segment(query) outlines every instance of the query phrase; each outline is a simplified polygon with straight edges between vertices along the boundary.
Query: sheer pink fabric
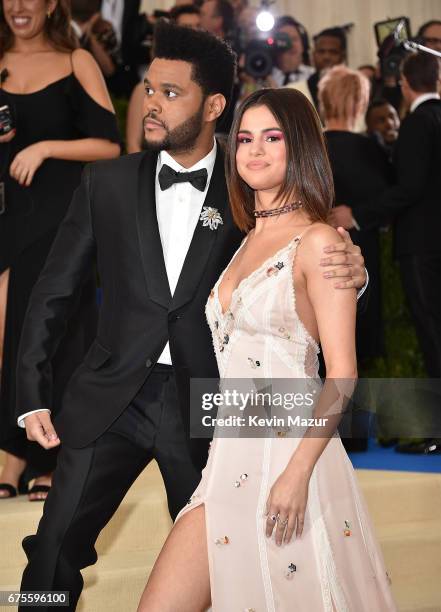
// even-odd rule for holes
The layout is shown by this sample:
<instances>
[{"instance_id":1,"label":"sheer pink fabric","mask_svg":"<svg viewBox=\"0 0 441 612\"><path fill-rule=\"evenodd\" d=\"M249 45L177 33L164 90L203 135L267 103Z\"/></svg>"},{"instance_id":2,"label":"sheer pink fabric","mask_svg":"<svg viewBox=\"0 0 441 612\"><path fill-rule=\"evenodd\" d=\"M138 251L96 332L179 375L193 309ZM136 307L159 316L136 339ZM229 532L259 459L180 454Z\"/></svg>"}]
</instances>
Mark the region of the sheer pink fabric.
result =
<instances>
[{"instance_id":1,"label":"sheer pink fabric","mask_svg":"<svg viewBox=\"0 0 441 612\"><path fill-rule=\"evenodd\" d=\"M381 552L351 464L338 435L332 438L316 465L311 479L303 536L280 548L265 536L265 506L271 486L285 467L299 442L299 438L279 437L275 430L274 435L263 438L243 438L240 433L227 438L215 437L201 481L187 506L181 511L176 520L200 504L205 504L208 550L213 612L391 612L396 610ZM293 269L296 250L301 238L297 237L241 282L233 294L229 309L223 314L218 296L219 279L207 302L206 313L211 330L221 378L225 381L232 378L281 378L314 379L318 374L318 347L296 314ZM344 535L348 524L350 535Z\"/></svg>"}]
</instances>

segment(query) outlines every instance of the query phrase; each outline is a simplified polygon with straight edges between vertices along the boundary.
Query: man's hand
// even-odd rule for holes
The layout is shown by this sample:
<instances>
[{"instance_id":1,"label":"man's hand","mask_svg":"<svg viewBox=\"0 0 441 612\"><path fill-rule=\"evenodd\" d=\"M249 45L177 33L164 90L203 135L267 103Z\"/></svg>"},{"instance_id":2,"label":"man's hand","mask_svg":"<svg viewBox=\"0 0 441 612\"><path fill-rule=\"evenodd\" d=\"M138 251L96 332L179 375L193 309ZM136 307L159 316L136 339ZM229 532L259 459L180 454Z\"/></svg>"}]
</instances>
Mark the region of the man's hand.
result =
<instances>
[{"instance_id":1,"label":"man's hand","mask_svg":"<svg viewBox=\"0 0 441 612\"><path fill-rule=\"evenodd\" d=\"M359 246L354 245L348 232L342 227L338 227L337 230L344 240L344 242L331 245L325 247L324 252L328 255L321 259L320 265L326 268L325 272L323 273L325 278L340 278L343 279L335 284L335 288L353 288L360 289L365 285L367 278L364 263L364 259Z\"/></svg>"},{"instance_id":2,"label":"man's hand","mask_svg":"<svg viewBox=\"0 0 441 612\"><path fill-rule=\"evenodd\" d=\"M43 448L48 449L54 448L60 444L60 440L53 426L49 413L45 411L40 411L29 415L25 419L25 425L28 440L38 442Z\"/></svg>"},{"instance_id":3,"label":"man's hand","mask_svg":"<svg viewBox=\"0 0 441 612\"><path fill-rule=\"evenodd\" d=\"M339 226L341 226L346 229L352 229L354 226L354 222L352 214L352 209L345 205L339 205L331 209L329 216L329 222L332 226L336 228Z\"/></svg>"}]
</instances>

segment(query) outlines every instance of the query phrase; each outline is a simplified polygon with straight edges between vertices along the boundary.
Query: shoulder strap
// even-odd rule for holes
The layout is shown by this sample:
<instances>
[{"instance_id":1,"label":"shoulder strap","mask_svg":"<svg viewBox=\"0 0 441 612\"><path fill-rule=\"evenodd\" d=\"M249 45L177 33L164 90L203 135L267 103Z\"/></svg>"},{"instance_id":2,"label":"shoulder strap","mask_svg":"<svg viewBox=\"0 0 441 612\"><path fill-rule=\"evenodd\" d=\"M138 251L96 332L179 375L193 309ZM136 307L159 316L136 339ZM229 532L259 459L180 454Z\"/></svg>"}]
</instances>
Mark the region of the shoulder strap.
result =
<instances>
[{"instance_id":1,"label":"shoulder strap","mask_svg":"<svg viewBox=\"0 0 441 612\"><path fill-rule=\"evenodd\" d=\"M311 228L314 224L313 222L312 224L303 230L303 232L302 232L293 238L293 241L297 243L301 242L300 241L303 237Z\"/></svg>"}]
</instances>

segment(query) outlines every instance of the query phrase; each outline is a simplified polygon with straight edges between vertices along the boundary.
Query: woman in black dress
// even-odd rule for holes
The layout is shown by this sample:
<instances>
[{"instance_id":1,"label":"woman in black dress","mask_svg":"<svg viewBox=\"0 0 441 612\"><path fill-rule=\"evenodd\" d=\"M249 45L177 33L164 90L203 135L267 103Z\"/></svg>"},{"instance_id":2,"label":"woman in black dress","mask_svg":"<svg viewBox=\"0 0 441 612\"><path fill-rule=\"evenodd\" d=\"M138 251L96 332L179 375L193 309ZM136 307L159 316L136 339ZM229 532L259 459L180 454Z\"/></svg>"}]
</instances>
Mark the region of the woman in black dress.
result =
<instances>
[{"instance_id":1,"label":"woman in black dress","mask_svg":"<svg viewBox=\"0 0 441 612\"><path fill-rule=\"evenodd\" d=\"M36 443L27 441L24 429L17 426L15 418L15 375L17 352L23 322L30 294L43 266L56 232L79 182L84 162L116 157L120 154L119 136L113 107L101 74L91 55L79 48L71 31L68 0L36 0L18 5L11 0L0 0L0 71L7 69L8 75L0 92L0 106L7 104L12 112L15 130L0 138L0 181L4 183L6 210L0 217L0 328L4 319L4 337L1 348L0 427L0 448L6 451L6 460L0 473L0 498L14 496L18 486L36 477L31 500L44 499L50 485L51 473L55 465L57 441L50 441L51 450L45 451ZM52 361L53 394L50 410L56 412L59 406L64 385L81 360L95 333L96 318L95 273L91 268L66 328L66 333ZM18 407L21 414L32 412L33 406Z\"/></svg>"},{"instance_id":2,"label":"woman in black dress","mask_svg":"<svg viewBox=\"0 0 441 612\"><path fill-rule=\"evenodd\" d=\"M365 312L357 320L356 340L358 361L361 366L370 359L384 353L384 341L381 299L379 228L367 230L358 229L356 222L357 202L379 195L390 185L393 179L392 168L385 153L378 144L364 134L353 131L365 113L369 98L369 82L361 72L351 70L343 66L335 66L319 82L319 98L322 117L325 127L325 136L334 177L336 205L344 204L353 208L355 226L350 231L353 242L359 245L364 256L369 276L369 298Z\"/></svg>"}]
</instances>

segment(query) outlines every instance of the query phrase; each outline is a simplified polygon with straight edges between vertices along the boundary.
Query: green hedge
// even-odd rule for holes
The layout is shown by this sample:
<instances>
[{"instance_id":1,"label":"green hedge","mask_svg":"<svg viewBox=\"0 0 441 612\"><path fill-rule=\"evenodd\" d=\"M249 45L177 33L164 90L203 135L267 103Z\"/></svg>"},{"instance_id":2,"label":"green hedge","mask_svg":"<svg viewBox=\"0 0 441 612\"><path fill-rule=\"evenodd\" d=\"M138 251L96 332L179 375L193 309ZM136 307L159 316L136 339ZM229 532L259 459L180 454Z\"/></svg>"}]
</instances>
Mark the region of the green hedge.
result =
<instances>
[{"instance_id":1,"label":"green hedge","mask_svg":"<svg viewBox=\"0 0 441 612\"><path fill-rule=\"evenodd\" d=\"M402 377L411 378L426 377L422 358L411 319L405 302L399 274L398 265L393 261L392 252L392 231L381 233L381 265L382 287L383 311L385 334L386 356L375 360L359 374L366 377Z\"/></svg>"}]
</instances>

